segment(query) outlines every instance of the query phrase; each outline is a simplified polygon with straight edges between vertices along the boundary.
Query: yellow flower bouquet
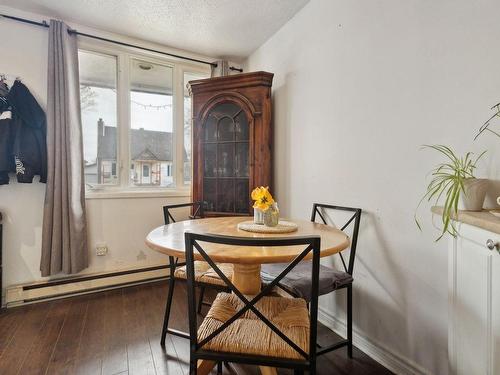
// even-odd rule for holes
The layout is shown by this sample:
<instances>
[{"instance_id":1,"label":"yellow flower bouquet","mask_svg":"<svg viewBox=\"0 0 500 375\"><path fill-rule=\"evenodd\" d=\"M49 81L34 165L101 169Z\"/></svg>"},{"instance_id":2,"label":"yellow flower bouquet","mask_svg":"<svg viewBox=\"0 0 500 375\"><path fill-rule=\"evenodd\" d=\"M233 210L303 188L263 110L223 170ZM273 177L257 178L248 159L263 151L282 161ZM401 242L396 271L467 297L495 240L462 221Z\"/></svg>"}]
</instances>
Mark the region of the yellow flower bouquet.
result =
<instances>
[{"instance_id":1,"label":"yellow flower bouquet","mask_svg":"<svg viewBox=\"0 0 500 375\"><path fill-rule=\"evenodd\" d=\"M262 210L260 211L265 211L271 207L271 206L274 202L274 200L272 196L269 191L269 189L270 188L261 186L254 189L251 194L251 197L254 202L253 208L256 208Z\"/></svg>"},{"instance_id":2,"label":"yellow flower bouquet","mask_svg":"<svg viewBox=\"0 0 500 375\"><path fill-rule=\"evenodd\" d=\"M254 189L251 194L251 197L254 202L253 209L254 207L254 224L264 224L268 226L277 226L279 219L279 213L278 209L277 204L269 191L269 187L265 187L261 186Z\"/></svg>"}]
</instances>

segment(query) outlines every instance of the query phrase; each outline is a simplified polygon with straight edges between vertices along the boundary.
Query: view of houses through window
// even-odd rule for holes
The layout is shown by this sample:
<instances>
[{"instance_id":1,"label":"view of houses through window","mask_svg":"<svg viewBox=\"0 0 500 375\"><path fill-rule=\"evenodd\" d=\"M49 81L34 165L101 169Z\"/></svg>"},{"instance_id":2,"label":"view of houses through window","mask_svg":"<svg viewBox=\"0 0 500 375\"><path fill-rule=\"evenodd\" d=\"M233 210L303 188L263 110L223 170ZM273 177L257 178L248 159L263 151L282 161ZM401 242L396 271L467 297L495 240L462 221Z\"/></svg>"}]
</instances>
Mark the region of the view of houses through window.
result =
<instances>
[{"instance_id":1,"label":"view of houses through window","mask_svg":"<svg viewBox=\"0 0 500 375\"><path fill-rule=\"evenodd\" d=\"M90 185L100 184L113 185L118 184L117 175L118 169L116 164L118 156L116 144L117 128L117 60L116 56L107 55L84 51L79 51L80 87L80 92L83 136L85 172L85 182ZM108 129L106 139L114 138L109 145L103 145L104 133ZM103 155L104 151L106 155L103 163Z\"/></svg>"},{"instance_id":2,"label":"view of houses through window","mask_svg":"<svg viewBox=\"0 0 500 375\"><path fill-rule=\"evenodd\" d=\"M172 174L172 169L174 157L173 138L173 114L172 110L173 96L173 71L171 67L152 63L132 58L130 76L130 114L131 118L130 125L130 183L137 186L150 185L166 187L172 187L174 180Z\"/></svg>"},{"instance_id":3,"label":"view of houses through window","mask_svg":"<svg viewBox=\"0 0 500 375\"><path fill-rule=\"evenodd\" d=\"M172 64L163 64L132 57L128 57L128 107L126 111L119 107L118 90L118 57L86 50L79 50L81 104L84 147L85 171L85 181L88 187L99 185L124 185L128 179L127 186L144 187L175 187L175 177L176 144L182 148L182 186L191 183L191 101L185 85L191 80L205 78L209 74L196 72L180 72L184 88L181 98L183 124L177 128L183 130L183 137L173 137L176 130L173 107L175 102L174 81L174 68ZM118 113L129 113L129 122L123 119L118 123ZM122 144L127 140L128 148ZM126 156L123 150L129 150ZM124 164L128 164L128 168L124 168ZM127 176L120 177L121 173Z\"/></svg>"}]
</instances>

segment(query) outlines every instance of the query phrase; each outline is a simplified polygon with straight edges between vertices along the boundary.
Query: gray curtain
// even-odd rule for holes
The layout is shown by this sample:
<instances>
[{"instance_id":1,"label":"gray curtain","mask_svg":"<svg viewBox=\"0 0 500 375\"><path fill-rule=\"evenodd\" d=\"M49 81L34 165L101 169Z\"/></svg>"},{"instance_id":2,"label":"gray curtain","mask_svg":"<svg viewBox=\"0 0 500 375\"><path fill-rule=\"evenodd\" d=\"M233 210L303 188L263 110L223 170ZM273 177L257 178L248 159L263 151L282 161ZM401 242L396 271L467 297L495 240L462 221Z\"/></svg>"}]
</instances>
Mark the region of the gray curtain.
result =
<instances>
[{"instance_id":1,"label":"gray curtain","mask_svg":"<svg viewBox=\"0 0 500 375\"><path fill-rule=\"evenodd\" d=\"M43 276L47 276L62 273L70 274L79 272L88 266L87 234L86 225L83 167L83 148L80 109L78 58L76 35L68 33L68 27L63 22L51 20L49 31L48 72L47 129L48 176L46 190L42 234L42 255L40 268Z\"/></svg>"}]
</instances>

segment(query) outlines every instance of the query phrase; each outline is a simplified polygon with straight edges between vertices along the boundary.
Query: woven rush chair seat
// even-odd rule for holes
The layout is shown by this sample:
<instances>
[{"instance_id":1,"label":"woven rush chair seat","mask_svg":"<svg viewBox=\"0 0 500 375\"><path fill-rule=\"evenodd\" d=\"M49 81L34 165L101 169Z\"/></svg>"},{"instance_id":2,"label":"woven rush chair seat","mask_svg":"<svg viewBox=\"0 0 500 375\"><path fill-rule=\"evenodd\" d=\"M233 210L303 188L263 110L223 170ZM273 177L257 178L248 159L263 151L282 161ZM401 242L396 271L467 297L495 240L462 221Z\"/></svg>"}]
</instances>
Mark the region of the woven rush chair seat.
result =
<instances>
[{"instance_id":1,"label":"woven rush chair seat","mask_svg":"<svg viewBox=\"0 0 500 375\"><path fill-rule=\"evenodd\" d=\"M247 311L222 332L209 341L203 346L203 350L255 355L265 355L273 357L291 359L304 359L301 355L285 342L251 311ZM264 297L255 304L257 309L303 350L307 353L309 352L309 331L310 321L306 301L300 298ZM234 294L224 293L219 293L213 303L209 311L198 330L198 340L201 341L212 333L244 306L243 302Z\"/></svg>"},{"instance_id":2,"label":"woven rush chair seat","mask_svg":"<svg viewBox=\"0 0 500 375\"><path fill-rule=\"evenodd\" d=\"M195 280L196 282L214 285L226 286L225 282L221 279L217 273L209 266L207 262L201 261L194 261L195 275ZM219 267L224 274L230 279L232 278L233 268L232 264L219 264ZM176 268L174 275L175 277L181 279L187 279L187 275L186 266Z\"/></svg>"}]
</instances>

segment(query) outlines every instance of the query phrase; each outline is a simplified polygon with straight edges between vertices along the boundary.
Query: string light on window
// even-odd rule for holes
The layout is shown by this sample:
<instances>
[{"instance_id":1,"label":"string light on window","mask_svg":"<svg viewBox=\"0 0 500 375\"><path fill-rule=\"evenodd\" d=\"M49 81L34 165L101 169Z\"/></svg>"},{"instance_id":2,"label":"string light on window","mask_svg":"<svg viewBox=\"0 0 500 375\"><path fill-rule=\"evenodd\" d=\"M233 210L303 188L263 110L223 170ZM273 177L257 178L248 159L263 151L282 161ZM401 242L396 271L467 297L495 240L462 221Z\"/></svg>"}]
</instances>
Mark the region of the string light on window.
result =
<instances>
[{"instance_id":1,"label":"string light on window","mask_svg":"<svg viewBox=\"0 0 500 375\"><path fill-rule=\"evenodd\" d=\"M157 110L171 108L172 106L172 104L159 105L145 104L141 103L137 101L131 100L131 104L132 103L141 107L144 109L155 109ZM111 89L111 91L115 92L115 93L117 92L116 89Z\"/></svg>"},{"instance_id":2,"label":"string light on window","mask_svg":"<svg viewBox=\"0 0 500 375\"><path fill-rule=\"evenodd\" d=\"M155 109L157 110L171 108L173 104L157 105L145 104L132 100L130 102L141 107L144 109Z\"/></svg>"}]
</instances>

